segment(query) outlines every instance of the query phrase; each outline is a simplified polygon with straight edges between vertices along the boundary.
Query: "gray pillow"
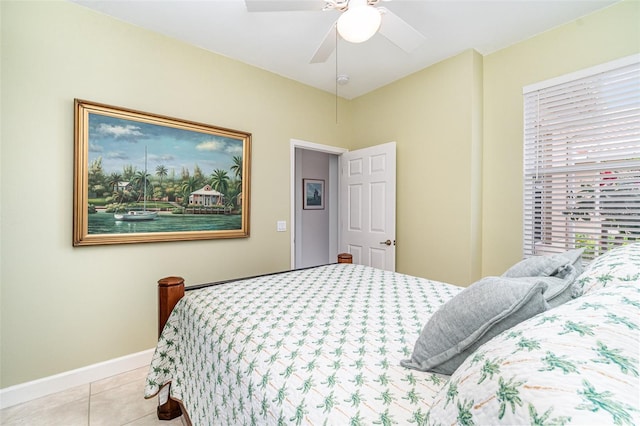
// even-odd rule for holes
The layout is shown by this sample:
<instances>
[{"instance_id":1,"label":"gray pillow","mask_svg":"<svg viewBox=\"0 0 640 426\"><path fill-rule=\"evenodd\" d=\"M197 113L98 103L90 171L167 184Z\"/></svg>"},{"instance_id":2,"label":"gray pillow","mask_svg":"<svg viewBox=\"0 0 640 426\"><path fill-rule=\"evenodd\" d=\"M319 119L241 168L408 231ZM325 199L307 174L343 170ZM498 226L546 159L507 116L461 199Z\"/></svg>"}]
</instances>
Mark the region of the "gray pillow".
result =
<instances>
[{"instance_id":1,"label":"gray pillow","mask_svg":"<svg viewBox=\"0 0 640 426\"><path fill-rule=\"evenodd\" d=\"M511 267L501 276L510 278L527 277L552 276L559 274L561 268L569 264L573 265L579 276L583 269L581 256L585 248L571 250L557 254L541 256L535 256L522 260Z\"/></svg>"},{"instance_id":2,"label":"gray pillow","mask_svg":"<svg viewBox=\"0 0 640 426\"><path fill-rule=\"evenodd\" d=\"M556 307L576 297L574 294L573 285L577 276L577 272L571 263L561 267L555 276L543 276L529 277L509 278L512 280L528 283L543 282L547 284L547 290L544 291L543 296L551 308Z\"/></svg>"},{"instance_id":3,"label":"gray pillow","mask_svg":"<svg viewBox=\"0 0 640 426\"><path fill-rule=\"evenodd\" d=\"M577 249L566 251L555 256L566 259L574 268L576 274L575 277L579 276L584 270L582 259L582 255L586 248ZM557 276L561 276L563 272L561 268L554 274Z\"/></svg>"},{"instance_id":4,"label":"gray pillow","mask_svg":"<svg viewBox=\"0 0 640 426\"><path fill-rule=\"evenodd\" d=\"M548 288L544 281L520 282L501 277L487 277L466 288L446 303L428 320L415 344L411 359L401 361L402 366L413 369L451 375L463 361L481 345L500 333L527 319L550 308L542 293Z\"/></svg>"}]
</instances>

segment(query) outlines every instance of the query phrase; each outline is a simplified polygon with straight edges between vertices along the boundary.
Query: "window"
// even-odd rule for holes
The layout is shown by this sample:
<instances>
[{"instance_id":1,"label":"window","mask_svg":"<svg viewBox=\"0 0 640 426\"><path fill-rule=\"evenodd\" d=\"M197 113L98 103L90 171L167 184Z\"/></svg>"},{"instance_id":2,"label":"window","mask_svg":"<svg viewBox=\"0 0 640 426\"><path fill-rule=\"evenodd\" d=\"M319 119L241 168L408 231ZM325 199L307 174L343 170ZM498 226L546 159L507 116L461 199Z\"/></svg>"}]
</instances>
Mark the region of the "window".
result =
<instances>
[{"instance_id":1,"label":"window","mask_svg":"<svg viewBox=\"0 0 640 426\"><path fill-rule=\"evenodd\" d=\"M640 55L635 55L603 66L524 88L524 256L561 252L567 249L585 247L584 258L592 258L615 246L634 241L640 241Z\"/></svg>"}]
</instances>

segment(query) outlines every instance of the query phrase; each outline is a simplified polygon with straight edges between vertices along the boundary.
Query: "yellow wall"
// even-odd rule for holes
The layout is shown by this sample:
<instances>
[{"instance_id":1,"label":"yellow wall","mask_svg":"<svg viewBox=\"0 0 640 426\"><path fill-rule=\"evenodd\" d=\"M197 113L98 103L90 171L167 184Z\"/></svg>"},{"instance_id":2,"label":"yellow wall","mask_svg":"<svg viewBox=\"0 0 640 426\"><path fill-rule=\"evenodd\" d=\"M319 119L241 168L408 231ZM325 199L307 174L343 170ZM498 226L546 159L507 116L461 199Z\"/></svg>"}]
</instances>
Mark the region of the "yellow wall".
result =
<instances>
[{"instance_id":1,"label":"yellow wall","mask_svg":"<svg viewBox=\"0 0 640 426\"><path fill-rule=\"evenodd\" d=\"M462 285L468 285L480 276L480 225L481 133L478 124L481 114L479 103L481 96L482 57L474 51L468 51L428 68L353 101L354 127L354 148L392 141L397 141L397 271Z\"/></svg>"},{"instance_id":2,"label":"yellow wall","mask_svg":"<svg viewBox=\"0 0 640 426\"><path fill-rule=\"evenodd\" d=\"M290 234L276 232L276 220L289 220L290 138L340 146L345 145L344 126L336 125L335 96L104 16L68 2L2 2L2 101L1 274L2 295L1 388L152 348L156 337L156 281L163 276L182 273L190 284L289 269ZM86 247L72 248L73 128L73 98L79 98L251 132L253 136L251 179L251 236L247 239ZM348 122L349 105L341 100L339 122Z\"/></svg>"},{"instance_id":3,"label":"yellow wall","mask_svg":"<svg viewBox=\"0 0 640 426\"><path fill-rule=\"evenodd\" d=\"M522 257L522 173L523 115L522 88L527 85L559 76L640 52L640 1L626 1L485 57L484 62L484 117L483 254L483 275L495 275L501 273Z\"/></svg>"},{"instance_id":4,"label":"yellow wall","mask_svg":"<svg viewBox=\"0 0 640 426\"><path fill-rule=\"evenodd\" d=\"M151 348L156 336L155 280L167 274L182 274L193 283L288 269L290 233L276 233L275 221L289 218L289 163L289 140L293 138L352 149L394 140L398 142L397 263L399 271L466 285L481 275L500 272L520 257L521 221L521 87L527 84L640 51L638 31L639 2L626 2L483 58L470 50L351 102L340 100L337 125L334 96L106 17L67 2L17 2L1 0L1 96L2 108L0 182L1 388ZM73 126L73 97L253 132L250 239L163 243L72 248Z\"/></svg>"}]
</instances>

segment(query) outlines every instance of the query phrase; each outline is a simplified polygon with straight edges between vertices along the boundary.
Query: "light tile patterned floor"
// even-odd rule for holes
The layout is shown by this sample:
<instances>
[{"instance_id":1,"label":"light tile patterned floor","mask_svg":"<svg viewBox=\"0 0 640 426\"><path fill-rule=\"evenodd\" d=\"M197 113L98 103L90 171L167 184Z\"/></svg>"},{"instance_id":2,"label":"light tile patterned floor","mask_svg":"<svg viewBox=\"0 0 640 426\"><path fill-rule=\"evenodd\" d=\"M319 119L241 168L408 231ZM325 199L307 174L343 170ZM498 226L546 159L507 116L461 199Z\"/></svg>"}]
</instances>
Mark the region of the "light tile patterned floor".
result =
<instances>
[{"instance_id":1,"label":"light tile patterned floor","mask_svg":"<svg viewBox=\"0 0 640 426\"><path fill-rule=\"evenodd\" d=\"M144 400L143 394L148 366L112 377L11 407L0 411L0 424L4 426L22 425L35 426L137 426L183 426L182 418L178 418L171 421L159 421L156 415L157 399Z\"/></svg>"}]
</instances>

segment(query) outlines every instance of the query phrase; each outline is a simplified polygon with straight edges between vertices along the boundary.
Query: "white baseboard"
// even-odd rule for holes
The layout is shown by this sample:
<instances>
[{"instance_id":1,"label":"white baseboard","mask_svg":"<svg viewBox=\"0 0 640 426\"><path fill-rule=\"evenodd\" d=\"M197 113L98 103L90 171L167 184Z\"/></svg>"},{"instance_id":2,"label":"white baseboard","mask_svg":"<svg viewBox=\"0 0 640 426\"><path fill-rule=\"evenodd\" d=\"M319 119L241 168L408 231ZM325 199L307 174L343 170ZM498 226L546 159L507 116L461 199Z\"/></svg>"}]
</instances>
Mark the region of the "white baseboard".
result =
<instances>
[{"instance_id":1,"label":"white baseboard","mask_svg":"<svg viewBox=\"0 0 640 426\"><path fill-rule=\"evenodd\" d=\"M2 409L33 400L44 396L103 379L149 365L155 349L150 349L132 354L73 370L2 389L0 389L0 409Z\"/></svg>"}]
</instances>

